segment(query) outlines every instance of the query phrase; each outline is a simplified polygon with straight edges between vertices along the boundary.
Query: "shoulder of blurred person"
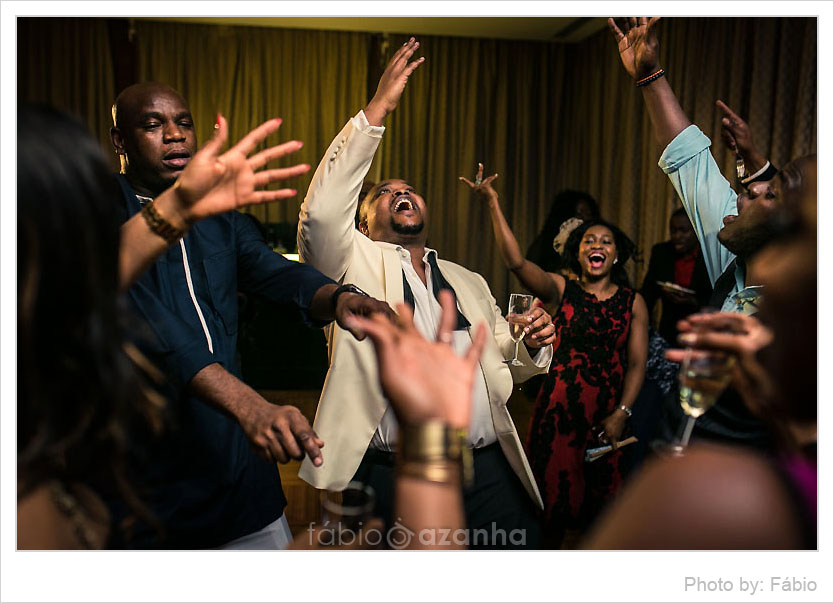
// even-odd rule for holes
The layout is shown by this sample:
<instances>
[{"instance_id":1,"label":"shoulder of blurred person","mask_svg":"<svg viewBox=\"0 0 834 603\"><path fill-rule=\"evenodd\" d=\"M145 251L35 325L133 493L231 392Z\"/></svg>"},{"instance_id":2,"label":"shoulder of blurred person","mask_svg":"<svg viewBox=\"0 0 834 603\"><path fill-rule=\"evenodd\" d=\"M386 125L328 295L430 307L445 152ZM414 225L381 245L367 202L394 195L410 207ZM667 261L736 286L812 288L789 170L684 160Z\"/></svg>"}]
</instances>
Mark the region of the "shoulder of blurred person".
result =
<instances>
[{"instance_id":1,"label":"shoulder of blurred person","mask_svg":"<svg viewBox=\"0 0 834 603\"><path fill-rule=\"evenodd\" d=\"M104 504L98 496L85 487L77 485L73 487L72 491L54 481L34 489L18 500L17 509L17 549L28 550L55 550L100 549L104 547L109 533L109 514Z\"/></svg>"},{"instance_id":2,"label":"shoulder of blurred person","mask_svg":"<svg viewBox=\"0 0 834 603\"><path fill-rule=\"evenodd\" d=\"M804 546L801 509L794 494L770 458L736 447L716 445L698 445L690 448L683 457L662 459L648 465L623 492L620 498L601 519L585 544L587 549L681 549L685 550L722 549L796 549Z\"/></svg>"}]
</instances>

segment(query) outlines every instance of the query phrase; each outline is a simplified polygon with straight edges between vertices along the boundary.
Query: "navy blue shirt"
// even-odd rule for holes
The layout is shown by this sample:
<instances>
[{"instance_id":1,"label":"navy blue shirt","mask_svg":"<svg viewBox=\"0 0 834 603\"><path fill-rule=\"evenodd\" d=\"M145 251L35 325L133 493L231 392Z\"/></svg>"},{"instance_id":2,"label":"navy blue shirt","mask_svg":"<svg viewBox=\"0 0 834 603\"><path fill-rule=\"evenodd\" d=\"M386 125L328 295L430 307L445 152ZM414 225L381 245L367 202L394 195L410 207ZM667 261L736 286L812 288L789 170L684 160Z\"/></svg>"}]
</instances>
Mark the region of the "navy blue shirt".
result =
<instances>
[{"instance_id":1,"label":"navy blue shirt","mask_svg":"<svg viewBox=\"0 0 834 603\"><path fill-rule=\"evenodd\" d=\"M141 349L166 373L170 425L161 438L150 439L134 452L140 496L165 529L162 541L154 530L140 522L135 525L128 546L138 548L212 548L258 530L279 518L286 504L277 467L261 459L251 447L240 425L233 419L185 392L186 385L202 368L217 362L235 376L241 377L236 358L238 319L238 291L258 295L281 306L276 311L300 312L300 317L312 326L318 326L306 315L313 296L320 287L334 282L309 265L289 261L268 247L253 221L236 211L197 222L183 239L188 267L186 272L181 244L175 244L127 291L129 306L141 320L143 333L137 336ZM124 193L128 219L142 208L127 181L121 174L118 178ZM275 346L293 343L275 341Z\"/></svg>"}]
</instances>

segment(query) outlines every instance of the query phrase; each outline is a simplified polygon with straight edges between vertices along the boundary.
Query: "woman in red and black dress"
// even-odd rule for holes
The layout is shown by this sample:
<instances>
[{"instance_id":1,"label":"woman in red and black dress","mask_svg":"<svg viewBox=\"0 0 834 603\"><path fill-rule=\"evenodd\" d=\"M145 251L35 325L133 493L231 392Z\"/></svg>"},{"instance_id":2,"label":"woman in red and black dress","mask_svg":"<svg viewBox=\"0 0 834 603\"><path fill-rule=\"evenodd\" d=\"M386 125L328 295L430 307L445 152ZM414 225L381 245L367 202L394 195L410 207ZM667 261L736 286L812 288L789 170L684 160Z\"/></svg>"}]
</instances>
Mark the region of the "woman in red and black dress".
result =
<instances>
[{"instance_id":1,"label":"woman in red and black dress","mask_svg":"<svg viewBox=\"0 0 834 603\"><path fill-rule=\"evenodd\" d=\"M601 220L585 221L571 233L564 250L569 266L580 278L576 281L568 280L559 274L545 271L524 258L498 204L498 195L490 184L498 175L492 175L477 185L462 178L476 193L488 202L495 235L503 258L525 287L551 307L557 332L553 363L536 401L527 442L527 451L533 472L543 493L545 534L548 541L557 546L566 529L586 528L602 507L617 492L622 480L621 453L616 452L590 464L583 462L586 448L617 442L622 436L645 374L648 340L648 313L641 295L629 287L624 265L636 248L619 228Z\"/></svg>"}]
</instances>

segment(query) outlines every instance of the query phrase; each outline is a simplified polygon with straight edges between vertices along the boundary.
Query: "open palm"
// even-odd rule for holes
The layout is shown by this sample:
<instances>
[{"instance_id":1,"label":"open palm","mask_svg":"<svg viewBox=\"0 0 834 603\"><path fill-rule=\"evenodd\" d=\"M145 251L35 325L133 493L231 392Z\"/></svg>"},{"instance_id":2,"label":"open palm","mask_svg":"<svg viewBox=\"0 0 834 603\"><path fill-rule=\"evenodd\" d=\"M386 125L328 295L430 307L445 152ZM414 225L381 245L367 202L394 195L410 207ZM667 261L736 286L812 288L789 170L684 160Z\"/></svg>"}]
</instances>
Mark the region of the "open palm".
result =
<instances>
[{"instance_id":1,"label":"open palm","mask_svg":"<svg viewBox=\"0 0 834 603\"><path fill-rule=\"evenodd\" d=\"M624 67L631 77L636 80L652 74L658 69L659 62L658 55L658 42L656 32L656 25L660 19L659 17L648 18L644 17L638 18L631 17L623 19L619 27L613 18L608 19L609 26L618 45L618 50Z\"/></svg>"},{"instance_id":2,"label":"open palm","mask_svg":"<svg viewBox=\"0 0 834 603\"><path fill-rule=\"evenodd\" d=\"M268 184L297 176L309 170L310 166L305 163L286 168L263 169L269 162L296 152L303 145L298 141L292 141L265 149L250 157L256 146L282 125L279 119L270 120L252 131L225 153L219 154L228 132L226 121L221 115L218 120L218 130L214 137L196 153L175 184L175 190L183 215L192 223L203 218L254 204L263 203L291 197L297 193L294 189L260 190Z\"/></svg>"},{"instance_id":3,"label":"open palm","mask_svg":"<svg viewBox=\"0 0 834 603\"><path fill-rule=\"evenodd\" d=\"M459 181L463 182L479 197L488 201L497 201L498 195L491 183L498 177L497 173L487 177L483 178L484 167L482 163L478 163L478 167L475 183L462 176L458 177Z\"/></svg>"}]
</instances>

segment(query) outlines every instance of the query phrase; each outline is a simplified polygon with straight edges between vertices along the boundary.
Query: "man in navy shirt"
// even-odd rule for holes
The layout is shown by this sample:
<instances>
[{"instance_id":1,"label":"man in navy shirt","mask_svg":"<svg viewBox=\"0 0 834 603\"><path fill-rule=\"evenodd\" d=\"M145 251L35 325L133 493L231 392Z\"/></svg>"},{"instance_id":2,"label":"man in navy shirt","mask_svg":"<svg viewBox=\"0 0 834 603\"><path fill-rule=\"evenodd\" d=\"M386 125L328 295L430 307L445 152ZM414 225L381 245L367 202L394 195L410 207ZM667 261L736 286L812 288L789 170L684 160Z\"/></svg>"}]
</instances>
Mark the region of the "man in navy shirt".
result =
<instances>
[{"instance_id":1,"label":"man in navy shirt","mask_svg":"<svg viewBox=\"0 0 834 603\"><path fill-rule=\"evenodd\" d=\"M235 358L238 318L237 291L259 295L279 306L276 311L297 311L310 326L322 326L335 318L341 326L351 313L391 312L387 305L332 281L310 266L293 262L272 251L249 219L234 211L196 223L128 292L129 303L147 327L141 339L142 349L166 374L172 428L137 451L136 465L145 501L164 530L160 533L141 522L132 521L132 535L123 545L140 548L281 548L291 538L283 512L286 502L275 463L309 456L316 467L322 464L321 442L297 407L271 404L240 380ZM174 183L197 149L192 115L184 98L170 87L152 82L128 87L118 97L113 108L112 142L121 160L120 183L123 189L127 219ZM287 177L306 171L306 167L284 169ZM116 507L115 520L131 521Z\"/></svg>"}]
</instances>

